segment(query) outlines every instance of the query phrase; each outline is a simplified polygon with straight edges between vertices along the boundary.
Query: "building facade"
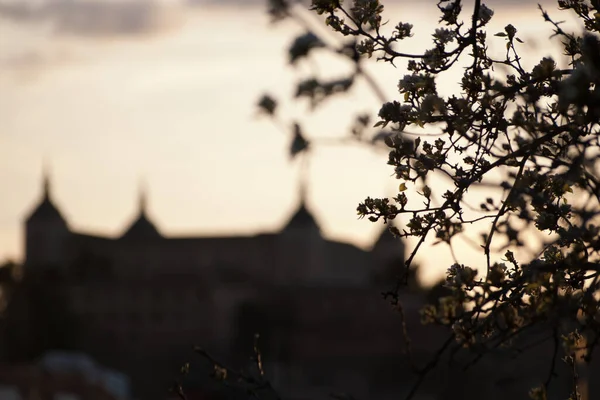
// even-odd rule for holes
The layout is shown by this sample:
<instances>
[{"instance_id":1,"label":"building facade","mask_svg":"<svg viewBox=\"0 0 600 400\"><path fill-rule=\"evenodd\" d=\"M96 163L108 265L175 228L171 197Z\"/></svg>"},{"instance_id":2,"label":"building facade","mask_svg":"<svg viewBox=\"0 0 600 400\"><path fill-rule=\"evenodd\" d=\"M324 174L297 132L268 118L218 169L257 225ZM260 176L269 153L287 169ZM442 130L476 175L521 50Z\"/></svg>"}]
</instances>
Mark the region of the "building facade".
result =
<instances>
[{"instance_id":1,"label":"building facade","mask_svg":"<svg viewBox=\"0 0 600 400\"><path fill-rule=\"evenodd\" d=\"M171 237L163 235L147 213L145 196L141 195L138 213L120 237L105 237L74 231L50 194L50 182L45 179L41 198L25 221L24 276L42 276L42 285L52 285L63 297L82 328L75 349L91 355L98 363L125 373L131 381L135 398L147 400L174 398L167 391L183 364L190 361L196 381L186 382L197 398L204 398L211 383L203 362L193 357L193 345L199 345L229 365L244 367L252 353L254 335L258 332L266 370L275 387L288 399L326 399L333 392L345 391L357 398L395 399L407 394L416 379L414 364L427 365L450 333L443 329L420 325L419 311L425 301L424 293L401 293L402 315L379 296L404 264L404 244L385 230L370 251L323 238L318 225L303 201L280 231L247 236L207 237ZM521 398L546 377L552 349L548 341L515 362L514 354L503 350L484 359L467 372L456 362L468 362L471 356L457 351L459 361L444 360L425 382L416 399L460 400ZM565 397L570 375L565 370L552 392L556 399ZM590 399L600 392L597 381L589 380ZM36 329L17 331L17 337L35 337ZM36 317L25 308L22 319L32 322ZM588 375L599 372L598 356ZM54 324L59 336L70 327ZM404 322L410 336L410 357L408 353ZM524 343L540 337L524 337Z\"/></svg>"},{"instance_id":2,"label":"building facade","mask_svg":"<svg viewBox=\"0 0 600 400\"><path fill-rule=\"evenodd\" d=\"M255 303L276 302L281 291L295 293L294 308L302 304L301 298L315 294L324 299L331 290L363 296L368 292L377 300L376 281L396 261L404 259L403 243L385 232L371 251L365 251L350 244L323 239L318 224L303 201L280 232L246 236L202 237L169 237L162 234L147 212L145 195L140 196L138 213L120 237L105 237L74 231L63 213L51 197L50 181L45 177L41 198L25 220L25 245L24 276L51 271L57 272L61 277L71 310L86 327L82 347L102 362L131 374L134 388L141 379L147 382L148 374L165 377L177 367L194 344L201 344L226 358L231 357L242 338L244 312ZM152 348L148 359L154 360L156 366L152 371L140 366L140 355ZM147 398L149 392L160 390L159 385L168 385L166 378L156 380L150 389L140 391ZM268 321L269 327L277 326L277 321ZM282 310L286 314L295 318L289 310Z\"/></svg>"}]
</instances>

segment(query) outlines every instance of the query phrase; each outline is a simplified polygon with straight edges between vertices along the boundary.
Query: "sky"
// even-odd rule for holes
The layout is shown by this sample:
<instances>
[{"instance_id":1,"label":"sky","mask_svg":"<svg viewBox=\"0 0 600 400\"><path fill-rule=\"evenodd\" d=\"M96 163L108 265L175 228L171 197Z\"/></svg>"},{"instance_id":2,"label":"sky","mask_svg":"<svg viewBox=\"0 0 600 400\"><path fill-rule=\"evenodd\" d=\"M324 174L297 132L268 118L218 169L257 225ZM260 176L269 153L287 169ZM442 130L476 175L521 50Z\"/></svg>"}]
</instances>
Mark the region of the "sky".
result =
<instances>
[{"instance_id":1,"label":"sky","mask_svg":"<svg viewBox=\"0 0 600 400\"><path fill-rule=\"evenodd\" d=\"M339 76L347 66L326 57L294 68L288 65L285 53L293 37L303 31L291 22L271 25L262 2L182 0L143 1L93 0L0 0L0 183L4 193L0 206L0 259L21 259L23 247L22 221L40 199L43 165L50 173L53 197L73 229L118 237L135 215L141 184L147 189L149 213L164 235L227 235L278 231L298 206L299 166L287 154L291 136L256 112L256 101L266 91L282 100L282 121L305 120L308 137L337 137L347 134L354 112L365 111L375 115L381 103L360 81L347 97L311 114L305 104L292 102L294 84L316 66L324 75ZM368 249L383 227L356 218L356 205L366 197L390 196L398 184L386 162L386 155L358 146L316 148L312 158L307 202L326 236ZM501 30L509 22L518 28L530 54L539 53L534 61L556 50L549 43L550 28L543 24L535 1L507 2L494 1L489 4L497 12L488 31ZM421 49L429 43L437 18L434 2L395 2L388 7L387 18L415 22L416 35L406 48ZM396 87L405 70L374 62L368 67L390 100L399 98ZM431 271L426 278L438 277L451 263L448 252L437 248L421 261ZM442 91L451 92L453 79L441 83ZM567 19L549 4L547 8L561 19ZM500 37L491 50L503 48ZM465 248L464 257L473 255Z\"/></svg>"}]
</instances>

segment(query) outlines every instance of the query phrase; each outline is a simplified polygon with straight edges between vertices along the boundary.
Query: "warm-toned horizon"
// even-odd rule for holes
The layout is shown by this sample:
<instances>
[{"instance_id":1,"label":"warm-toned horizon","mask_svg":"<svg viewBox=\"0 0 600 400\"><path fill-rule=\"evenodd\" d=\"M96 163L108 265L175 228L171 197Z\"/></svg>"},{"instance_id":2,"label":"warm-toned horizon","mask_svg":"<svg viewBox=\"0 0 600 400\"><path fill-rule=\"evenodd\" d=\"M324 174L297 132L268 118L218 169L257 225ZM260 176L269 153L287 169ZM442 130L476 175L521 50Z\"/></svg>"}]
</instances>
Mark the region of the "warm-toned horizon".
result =
<instances>
[{"instance_id":1,"label":"warm-toned horizon","mask_svg":"<svg viewBox=\"0 0 600 400\"><path fill-rule=\"evenodd\" d=\"M5 192L0 209L0 261L9 258L19 260L22 255L22 220L40 198L43 163L48 164L54 199L75 229L117 236L135 215L140 181L146 182L150 214L166 236L181 234L224 235L278 230L298 204L298 165L289 161L287 150L289 137L267 120L256 116L255 101L266 90L288 103L282 110L287 117L302 119L307 109L290 103L294 81L307 69L287 67L285 50L299 28L290 23L279 26L270 25L261 1L245 6L217 5L184 6L183 2L161 1L159 6L123 9L114 6L117 2L106 2L106 15L99 15L93 25L83 25L51 8L43 15L18 18L6 11L14 1L0 0L0 183ZM356 205L367 196L387 196L396 185L383 156L367 149L329 147L316 150L312 164L308 204L328 237L368 247L382 227L356 218ZM500 30L508 23L515 25L531 50L537 54L532 63L557 49L546 44L551 31L543 22L535 2L523 2L519 9L493 1L496 15L488 31ZM349 97L309 117L308 135L335 136L344 134L350 122L348 110L377 112L380 103L360 84ZM435 4L405 7L395 1L386 14L391 19L415 22L417 34L411 45L420 48L427 44L437 18ZM405 71L385 65L373 65L371 69L391 100L397 97L396 84ZM436 276L447 267L447 251L437 248L424 263L433 267ZM340 66L323 62L318 65L324 71L334 71ZM559 13L551 3L547 5L550 12Z\"/></svg>"}]
</instances>

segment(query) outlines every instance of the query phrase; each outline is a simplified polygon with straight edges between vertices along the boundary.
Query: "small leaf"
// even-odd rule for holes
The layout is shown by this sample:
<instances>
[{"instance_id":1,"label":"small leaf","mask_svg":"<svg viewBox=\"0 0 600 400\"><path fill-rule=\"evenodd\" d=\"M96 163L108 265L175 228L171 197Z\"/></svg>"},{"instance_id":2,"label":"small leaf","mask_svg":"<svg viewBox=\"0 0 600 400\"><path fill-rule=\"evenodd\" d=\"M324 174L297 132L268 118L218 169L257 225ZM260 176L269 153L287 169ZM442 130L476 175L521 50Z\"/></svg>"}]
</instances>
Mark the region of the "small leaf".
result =
<instances>
[{"instance_id":1,"label":"small leaf","mask_svg":"<svg viewBox=\"0 0 600 400\"><path fill-rule=\"evenodd\" d=\"M431 194L431 190L426 184L423 188L423 195L428 199L430 198Z\"/></svg>"},{"instance_id":2,"label":"small leaf","mask_svg":"<svg viewBox=\"0 0 600 400\"><path fill-rule=\"evenodd\" d=\"M520 43L524 43L520 38L516 37L516 40Z\"/></svg>"},{"instance_id":3,"label":"small leaf","mask_svg":"<svg viewBox=\"0 0 600 400\"><path fill-rule=\"evenodd\" d=\"M181 367L180 372L183 374L188 374L190 369L190 367L189 363L186 363Z\"/></svg>"},{"instance_id":4,"label":"small leaf","mask_svg":"<svg viewBox=\"0 0 600 400\"><path fill-rule=\"evenodd\" d=\"M406 185L404 182L400 184L399 187L399 191L402 192L406 191L407 189Z\"/></svg>"},{"instance_id":5,"label":"small leaf","mask_svg":"<svg viewBox=\"0 0 600 400\"><path fill-rule=\"evenodd\" d=\"M217 380L226 380L227 378L227 370L224 368L217 365L214 365L214 375Z\"/></svg>"},{"instance_id":6,"label":"small leaf","mask_svg":"<svg viewBox=\"0 0 600 400\"><path fill-rule=\"evenodd\" d=\"M408 102L409 96L410 95L409 92L405 92L404 95L404 101L407 102Z\"/></svg>"},{"instance_id":7,"label":"small leaf","mask_svg":"<svg viewBox=\"0 0 600 400\"><path fill-rule=\"evenodd\" d=\"M499 32L494 35L495 36L502 37L506 37L507 35L507 34L503 32Z\"/></svg>"},{"instance_id":8,"label":"small leaf","mask_svg":"<svg viewBox=\"0 0 600 400\"><path fill-rule=\"evenodd\" d=\"M307 32L297 37L288 51L290 64L294 64L300 59L307 56L312 49L317 48L324 47L324 43L314 34L311 32Z\"/></svg>"},{"instance_id":9,"label":"small leaf","mask_svg":"<svg viewBox=\"0 0 600 400\"><path fill-rule=\"evenodd\" d=\"M384 142L388 147L392 148L394 147L394 143L393 139L389 136L387 136L384 138Z\"/></svg>"},{"instance_id":10,"label":"small leaf","mask_svg":"<svg viewBox=\"0 0 600 400\"><path fill-rule=\"evenodd\" d=\"M299 124L295 122L294 127L294 138L291 145L290 151L290 155L292 159L300 153L308 149L309 143L302 134L301 128Z\"/></svg>"},{"instance_id":11,"label":"small leaf","mask_svg":"<svg viewBox=\"0 0 600 400\"><path fill-rule=\"evenodd\" d=\"M262 96L262 97L259 101L258 105L259 109L269 115L274 115L277 107L277 103L275 99L273 99L270 95L266 94Z\"/></svg>"},{"instance_id":12,"label":"small leaf","mask_svg":"<svg viewBox=\"0 0 600 400\"><path fill-rule=\"evenodd\" d=\"M526 285L525 290L528 291L532 291L537 289L541 286L540 285L538 282L534 282Z\"/></svg>"},{"instance_id":13,"label":"small leaf","mask_svg":"<svg viewBox=\"0 0 600 400\"><path fill-rule=\"evenodd\" d=\"M507 50L511 49L510 48L510 42L507 42L506 45Z\"/></svg>"}]
</instances>

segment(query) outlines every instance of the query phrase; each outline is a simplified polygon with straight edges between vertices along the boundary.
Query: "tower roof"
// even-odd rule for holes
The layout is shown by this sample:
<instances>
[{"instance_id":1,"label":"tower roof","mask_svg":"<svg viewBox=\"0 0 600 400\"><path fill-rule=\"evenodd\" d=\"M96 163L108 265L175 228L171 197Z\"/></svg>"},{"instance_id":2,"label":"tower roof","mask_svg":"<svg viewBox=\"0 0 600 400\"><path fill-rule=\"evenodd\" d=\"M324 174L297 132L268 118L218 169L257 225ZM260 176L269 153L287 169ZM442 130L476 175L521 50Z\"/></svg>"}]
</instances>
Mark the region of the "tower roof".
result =
<instances>
[{"instance_id":1,"label":"tower roof","mask_svg":"<svg viewBox=\"0 0 600 400\"><path fill-rule=\"evenodd\" d=\"M45 219L43 220L56 219L64 220L64 219L60 212L53 202L51 198L50 187L50 180L48 175L45 170L43 180L43 189L42 200L38 205L32 212L27 219L27 221Z\"/></svg>"},{"instance_id":2,"label":"tower roof","mask_svg":"<svg viewBox=\"0 0 600 400\"><path fill-rule=\"evenodd\" d=\"M379 236L375 242L374 248L379 248L383 246L387 246L388 244L392 244L397 246L401 246L401 240L397 237L390 231L390 227L396 226L390 220L389 225L385 225Z\"/></svg>"},{"instance_id":3,"label":"tower roof","mask_svg":"<svg viewBox=\"0 0 600 400\"><path fill-rule=\"evenodd\" d=\"M147 202L145 189L143 187L140 191L139 204L139 212L138 216L129 227L122 236L122 238L160 238L162 236L154 224L150 220L147 215L146 208Z\"/></svg>"},{"instance_id":4,"label":"tower roof","mask_svg":"<svg viewBox=\"0 0 600 400\"><path fill-rule=\"evenodd\" d=\"M158 238L162 237L155 226L144 214L140 214L138 217L130 226L122 236L124 238Z\"/></svg>"},{"instance_id":5,"label":"tower roof","mask_svg":"<svg viewBox=\"0 0 600 400\"><path fill-rule=\"evenodd\" d=\"M314 226L318 226L313 216L310 212L306 207L303 201L300 206L296 212L289 221L286 227L302 227L314 225Z\"/></svg>"},{"instance_id":6,"label":"tower roof","mask_svg":"<svg viewBox=\"0 0 600 400\"><path fill-rule=\"evenodd\" d=\"M284 230L301 228L302 229L311 228L315 228L319 231L319 227L315 219L311 213L306 206L307 188L303 179L300 186L300 204L297 210L285 226Z\"/></svg>"}]
</instances>

